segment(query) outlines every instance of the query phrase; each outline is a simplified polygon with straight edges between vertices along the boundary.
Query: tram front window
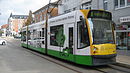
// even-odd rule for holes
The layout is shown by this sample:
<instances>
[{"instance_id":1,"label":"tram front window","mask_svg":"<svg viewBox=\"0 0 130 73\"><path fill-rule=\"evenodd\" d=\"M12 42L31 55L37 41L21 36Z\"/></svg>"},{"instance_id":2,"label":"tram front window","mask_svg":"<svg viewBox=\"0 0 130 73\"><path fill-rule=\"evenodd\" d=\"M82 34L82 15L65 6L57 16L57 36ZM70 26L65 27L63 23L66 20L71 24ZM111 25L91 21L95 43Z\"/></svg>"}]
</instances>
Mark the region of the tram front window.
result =
<instances>
[{"instance_id":1,"label":"tram front window","mask_svg":"<svg viewBox=\"0 0 130 73\"><path fill-rule=\"evenodd\" d=\"M92 32L93 38L93 44L101 44L110 43L114 43L112 29L112 25L111 27L112 23L110 20L100 19L96 19L92 18L94 19L89 18L88 21L89 21Z\"/></svg>"},{"instance_id":2,"label":"tram front window","mask_svg":"<svg viewBox=\"0 0 130 73\"><path fill-rule=\"evenodd\" d=\"M78 22L77 21L78 29L78 46L77 44L79 50L80 49L81 49L85 47L89 46L89 38L88 31L85 19L82 20Z\"/></svg>"}]
</instances>

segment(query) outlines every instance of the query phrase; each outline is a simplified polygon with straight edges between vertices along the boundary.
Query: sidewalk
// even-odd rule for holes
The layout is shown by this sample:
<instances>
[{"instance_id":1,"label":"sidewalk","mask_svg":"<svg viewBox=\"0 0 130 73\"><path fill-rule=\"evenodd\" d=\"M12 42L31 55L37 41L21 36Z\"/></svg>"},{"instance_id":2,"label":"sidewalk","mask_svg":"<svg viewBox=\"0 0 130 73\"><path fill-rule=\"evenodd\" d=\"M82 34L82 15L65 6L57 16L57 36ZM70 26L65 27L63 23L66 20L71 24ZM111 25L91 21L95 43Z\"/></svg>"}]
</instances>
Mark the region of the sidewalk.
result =
<instances>
[{"instance_id":1,"label":"sidewalk","mask_svg":"<svg viewBox=\"0 0 130 73\"><path fill-rule=\"evenodd\" d=\"M130 65L130 50L117 50L117 58L116 58L118 63L120 63Z\"/></svg>"}]
</instances>

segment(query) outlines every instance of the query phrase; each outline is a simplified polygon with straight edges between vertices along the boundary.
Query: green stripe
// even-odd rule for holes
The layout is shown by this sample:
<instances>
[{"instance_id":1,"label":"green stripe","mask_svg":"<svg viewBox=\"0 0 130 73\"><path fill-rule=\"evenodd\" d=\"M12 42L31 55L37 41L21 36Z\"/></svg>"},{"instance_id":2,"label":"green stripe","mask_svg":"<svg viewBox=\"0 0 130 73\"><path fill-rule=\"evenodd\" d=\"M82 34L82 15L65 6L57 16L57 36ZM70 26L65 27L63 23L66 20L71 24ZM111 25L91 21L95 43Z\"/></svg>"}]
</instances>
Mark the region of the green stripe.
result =
<instances>
[{"instance_id":1,"label":"green stripe","mask_svg":"<svg viewBox=\"0 0 130 73\"><path fill-rule=\"evenodd\" d=\"M74 62L78 64L87 65L91 66L92 64L92 57L90 56L76 55L65 53L53 50L48 49L47 52L47 54L60 58L66 60ZM45 53L45 48L35 48L31 46L28 46L29 49L30 48L37 51L44 53ZM27 47L27 46L26 44L22 43L21 46Z\"/></svg>"},{"instance_id":2,"label":"green stripe","mask_svg":"<svg viewBox=\"0 0 130 73\"><path fill-rule=\"evenodd\" d=\"M90 56L76 55L63 53L58 51L48 49L48 54L62 59L68 60L74 62L78 64L86 65L90 65L91 67L92 63L92 57ZM63 54L63 55L62 56L62 54ZM65 55L64 56L64 54L65 54Z\"/></svg>"},{"instance_id":3,"label":"green stripe","mask_svg":"<svg viewBox=\"0 0 130 73\"><path fill-rule=\"evenodd\" d=\"M22 48L23 47L26 47L27 49L27 44L23 43L21 43Z\"/></svg>"},{"instance_id":4,"label":"green stripe","mask_svg":"<svg viewBox=\"0 0 130 73\"><path fill-rule=\"evenodd\" d=\"M48 50L48 54L62 59L68 60L74 62L74 55L72 54L65 53L53 50L48 49L47 52Z\"/></svg>"},{"instance_id":5,"label":"green stripe","mask_svg":"<svg viewBox=\"0 0 130 73\"><path fill-rule=\"evenodd\" d=\"M75 58L76 62L76 63L80 64L87 65L91 66L92 64L92 57L90 56L76 55L76 60Z\"/></svg>"},{"instance_id":6,"label":"green stripe","mask_svg":"<svg viewBox=\"0 0 130 73\"><path fill-rule=\"evenodd\" d=\"M40 52L45 53L45 48L37 48L30 45L28 45L28 48L35 50ZM27 48L27 44L22 43L21 46L22 46Z\"/></svg>"}]
</instances>

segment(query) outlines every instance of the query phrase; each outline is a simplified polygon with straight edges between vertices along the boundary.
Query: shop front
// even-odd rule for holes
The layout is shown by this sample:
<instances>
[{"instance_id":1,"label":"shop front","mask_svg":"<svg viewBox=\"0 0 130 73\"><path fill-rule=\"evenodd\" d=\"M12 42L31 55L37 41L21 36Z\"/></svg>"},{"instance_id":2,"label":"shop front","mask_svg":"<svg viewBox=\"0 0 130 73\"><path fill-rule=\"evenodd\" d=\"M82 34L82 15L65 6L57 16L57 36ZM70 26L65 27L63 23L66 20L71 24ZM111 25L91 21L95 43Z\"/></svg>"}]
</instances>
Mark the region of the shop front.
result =
<instances>
[{"instance_id":1,"label":"shop front","mask_svg":"<svg viewBox=\"0 0 130 73\"><path fill-rule=\"evenodd\" d=\"M117 49L128 50L130 50L130 30L117 30L115 31L116 33L116 39Z\"/></svg>"},{"instance_id":2,"label":"shop front","mask_svg":"<svg viewBox=\"0 0 130 73\"><path fill-rule=\"evenodd\" d=\"M121 27L118 27L116 31L115 30L116 34L116 39L117 49L130 50L130 16L126 16L128 17L121 17L120 19Z\"/></svg>"}]
</instances>

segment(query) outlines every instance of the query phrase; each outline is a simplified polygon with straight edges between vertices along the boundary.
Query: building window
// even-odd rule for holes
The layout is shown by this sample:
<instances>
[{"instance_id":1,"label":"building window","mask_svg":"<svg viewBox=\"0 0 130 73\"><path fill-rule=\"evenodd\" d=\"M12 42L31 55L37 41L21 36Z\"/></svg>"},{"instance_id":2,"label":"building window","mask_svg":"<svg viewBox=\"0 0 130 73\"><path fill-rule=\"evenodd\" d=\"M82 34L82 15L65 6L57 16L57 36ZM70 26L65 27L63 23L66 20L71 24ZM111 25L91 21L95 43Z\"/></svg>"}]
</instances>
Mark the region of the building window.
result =
<instances>
[{"instance_id":1,"label":"building window","mask_svg":"<svg viewBox=\"0 0 130 73\"><path fill-rule=\"evenodd\" d=\"M120 7L124 7L125 5L125 0L120 0Z\"/></svg>"},{"instance_id":2,"label":"building window","mask_svg":"<svg viewBox=\"0 0 130 73\"><path fill-rule=\"evenodd\" d=\"M114 0L115 9L116 8L118 8L118 0Z\"/></svg>"},{"instance_id":3,"label":"building window","mask_svg":"<svg viewBox=\"0 0 130 73\"><path fill-rule=\"evenodd\" d=\"M66 13L67 13L71 12L70 8L69 10L63 11Z\"/></svg>"},{"instance_id":4,"label":"building window","mask_svg":"<svg viewBox=\"0 0 130 73\"><path fill-rule=\"evenodd\" d=\"M42 18L44 21L44 14L42 14Z\"/></svg>"},{"instance_id":5,"label":"building window","mask_svg":"<svg viewBox=\"0 0 130 73\"><path fill-rule=\"evenodd\" d=\"M91 3L87 3L89 2L82 4L81 10L82 9L91 9Z\"/></svg>"},{"instance_id":6,"label":"building window","mask_svg":"<svg viewBox=\"0 0 130 73\"><path fill-rule=\"evenodd\" d=\"M42 21L42 13L40 16L40 21Z\"/></svg>"},{"instance_id":7,"label":"building window","mask_svg":"<svg viewBox=\"0 0 130 73\"><path fill-rule=\"evenodd\" d=\"M46 19L46 14L44 14L44 19Z\"/></svg>"},{"instance_id":8,"label":"building window","mask_svg":"<svg viewBox=\"0 0 130 73\"><path fill-rule=\"evenodd\" d=\"M67 2L69 0L64 0L64 2Z\"/></svg>"},{"instance_id":9,"label":"building window","mask_svg":"<svg viewBox=\"0 0 130 73\"><path fill-rule=\"evenodd\" d=\"M36 17L36 22L38 22L38 17Z\"/></svg>"},{"instance_id":10,"label":"building window","mask_svg":"<svg viewBox=\"0 0 130 73\"><path fill-rule=\"evenodd\" d=\"M108 10L108 1L107 0L103 0L104 10Z\"/></svg>"},{"instance_id":11,"label":"building window","mask_svg":"<svg viewBox=\"0 0 130 73\"><path fill-rule=\"evenodd\" d=\"M127 0L127 5L130 5L130 0Z\"/></svg>"},{"instance_id":12,"label":"building window","mask_svg":"<svg viewBox=\"0 0 130 73\"><path fill-rule=\"evenodd\" d=\"M76 8L77 7L73 8L73 11L77 10L76 9Z\"/></svg>"},{"instance_id":13,"label":"building window","mask_svg":"<svg viewBox=\"0 0 130 73\"><path fill-rule=\"evenodd\" d=\"M114 4L115 8L122 8L123 6L123 8L128 6L129 4L130 6L130 0L114 0Z\"/></svg>"}]
</instances>

